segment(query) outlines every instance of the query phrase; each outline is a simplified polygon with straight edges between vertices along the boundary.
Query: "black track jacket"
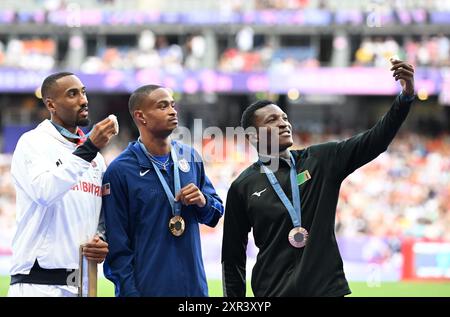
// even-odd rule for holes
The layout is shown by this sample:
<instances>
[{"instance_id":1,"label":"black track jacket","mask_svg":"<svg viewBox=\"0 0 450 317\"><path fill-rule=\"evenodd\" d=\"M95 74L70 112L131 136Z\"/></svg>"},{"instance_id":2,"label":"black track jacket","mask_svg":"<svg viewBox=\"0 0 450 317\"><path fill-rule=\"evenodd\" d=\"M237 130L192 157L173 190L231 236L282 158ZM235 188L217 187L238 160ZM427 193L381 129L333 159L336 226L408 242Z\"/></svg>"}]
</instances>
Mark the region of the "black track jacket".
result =
<instances>
[{"instance_id":1,"label":"black track jacket","mask_svg":"<svg viewBox=\"0 0 450 317\"><path fill-rule=\"evenodd\" d=\"M335 216L341 182L356 169L371 161L387 149L409 112L412 101L407 101L400 95L395 100L389 111L372 129L341 142L332 142L314 145L300 151L291 151L295 159L297 173L308 170L312 178L300 185L302 227L308 230L309 234L307 245L303 248L297 249L291 246L288 240L288 235L293 226L288 212L271 186L265 174L260 173L260 167L255 163L242 172L229 189L226 205L222 251L223 280L224 296L245 296L246 252L249 231L253 228L254 241L259 250L252 274L251 284L254 296L343 296L351 293L344 273L342 260L335 237ZM280 166L275 175L288 198L292 201L289 173L289 165L284 160L280 160Z\"/></svg>"}]
</instances>

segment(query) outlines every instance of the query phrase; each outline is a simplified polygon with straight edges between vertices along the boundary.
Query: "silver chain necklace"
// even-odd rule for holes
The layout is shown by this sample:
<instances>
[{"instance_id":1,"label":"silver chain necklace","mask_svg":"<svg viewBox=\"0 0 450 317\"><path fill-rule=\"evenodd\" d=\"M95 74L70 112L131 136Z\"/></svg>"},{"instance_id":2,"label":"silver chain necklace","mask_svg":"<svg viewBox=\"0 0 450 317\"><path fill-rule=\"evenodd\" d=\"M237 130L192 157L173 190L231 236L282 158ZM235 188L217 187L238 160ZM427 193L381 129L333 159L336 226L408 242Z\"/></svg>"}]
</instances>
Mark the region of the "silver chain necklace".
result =
<instances>
[{"instance_id":1,"label":"silver chain necklace","mask_svg":"<svg viewBox=\"0 0 450 317\"><path fill-rule=\"evenodd\" d=\"M170 154L168 157L166 161L165 162L161 162L157 159L150 153L147 151L148 154L151 161L158 165L159 166L163 168L161 169L167 170L168 164L169 166Z\"/></svg>"}]
</instances>

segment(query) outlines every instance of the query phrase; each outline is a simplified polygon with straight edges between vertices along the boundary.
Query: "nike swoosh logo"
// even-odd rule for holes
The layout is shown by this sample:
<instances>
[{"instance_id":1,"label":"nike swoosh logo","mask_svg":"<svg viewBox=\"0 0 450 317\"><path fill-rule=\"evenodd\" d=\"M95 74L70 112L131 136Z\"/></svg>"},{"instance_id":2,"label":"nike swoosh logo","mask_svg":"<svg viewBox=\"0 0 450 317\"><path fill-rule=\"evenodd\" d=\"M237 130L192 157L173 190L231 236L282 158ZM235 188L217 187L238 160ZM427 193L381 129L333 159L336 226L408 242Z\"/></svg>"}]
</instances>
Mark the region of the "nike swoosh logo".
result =
<instances>
[{"instance_id":1,"label":"nike swoosh logo","mask_svg":"<svg viewBox=\"0 0 450 317\"><path fill-rule=\"evenodd\" d=\"M150 170L150 169L147 170L143 172L144 171L140 171L140 175L141 177L146 175Z\"/></svg>"},{"instance_id":2,"label":"nike swoosh logo","mask_svg":"<svg viewBox=\"0 0 450 317\"><path fill-rule=\"evenodd\" d=\"M266 191L268 189L266 188L258 192L255 192L251 195L253 196L254 195L258 197L260 197L262 193Z\"/></svg>"}]
</instances>

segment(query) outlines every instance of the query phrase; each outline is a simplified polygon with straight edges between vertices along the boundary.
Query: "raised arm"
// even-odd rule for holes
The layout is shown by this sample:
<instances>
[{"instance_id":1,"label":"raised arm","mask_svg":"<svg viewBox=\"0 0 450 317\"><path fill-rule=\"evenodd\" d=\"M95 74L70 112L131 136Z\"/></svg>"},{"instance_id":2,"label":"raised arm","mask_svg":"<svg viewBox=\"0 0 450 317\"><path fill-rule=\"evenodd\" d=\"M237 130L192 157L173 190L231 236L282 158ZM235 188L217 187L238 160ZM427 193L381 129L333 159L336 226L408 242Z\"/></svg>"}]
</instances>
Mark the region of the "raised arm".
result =
<instances>
[{"instance_id":1,"label":"raised arm","mask_svg":"<svg viewBox=\"0 0 450 317\"><path fill-rule=\"evenodd\" d=\"M340 179L344 179L348 175L358 168L372 160L387 149L406 118L414 98L414 70L412 66L402 61L394 60L392 63L393 76L396 81L400 80L402 87L402 92L395 99L390 109L374 127L367 131L336 144L332 166Z\"/></svg>"},{"instance_id":2,"label":"raised arm","mask_svg":"<svg viewBox=\"0 0 450 317\"><path fill-rule=\"evenodd\" d=\"M90 162L95 158L99 150L105 146L109 141L114 132L114 125L110 119L106 119L96 124L90 137L84 144L80 146L71 154L62 154L56 162L50 162L47 157L46 149L30 135L25 135L19 140L14 153L11 167L11 171L14 182L35 202L40 205L47 206L53 203L66 193L77 183L79 179L91 166Z\"/></svg>"},{"instance_id":3,"label":"raised arm","mask_svg":"<svg viewBox=\"0 0 450 317\"><path fill-rule=\"evenodd\" d=\"M14 182L19 187L36 203L40 205L47 206L51 204L69 191L78 181L81 176L90 168L91 163L78 156L72 154L64 155L63 153L57 162L49 162L47 155L41 145L28 136L24 136L19 141L13 156L11 167L11 171Z\"/></svg>"}]
</instances>

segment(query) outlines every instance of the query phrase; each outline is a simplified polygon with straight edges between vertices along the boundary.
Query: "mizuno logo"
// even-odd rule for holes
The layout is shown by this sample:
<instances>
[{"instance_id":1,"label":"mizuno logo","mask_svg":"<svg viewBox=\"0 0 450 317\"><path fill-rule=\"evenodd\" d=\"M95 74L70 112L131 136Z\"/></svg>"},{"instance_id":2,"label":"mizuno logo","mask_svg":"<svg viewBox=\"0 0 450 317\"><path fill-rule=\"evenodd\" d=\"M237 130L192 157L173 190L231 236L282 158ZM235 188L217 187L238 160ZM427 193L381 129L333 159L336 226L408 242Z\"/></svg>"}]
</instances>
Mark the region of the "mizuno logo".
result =
<instances>
[{"instance_id":1,"label":"mizuno logo","mask_svg":"<svg viewBox=\"0 0 450 317\"><path fill-rule=\"evenodd\" d=\"M262 190L258 192L258 191L253 193L252 196L254 195L258 197L260 197L262 193L266 191L268 189L266 188Z\"/></svg>"},{"instance_id":2,"label":"mizuno logo","mask_svg":"<svg viewBox=\"0 0 450 317\"><path fill-rule=\"evenodd\" d=\"M149 168L148 170L144 171L140 171L140 175L141 177L146 175L150 170Z\"/></svg>"}]
</instances>

